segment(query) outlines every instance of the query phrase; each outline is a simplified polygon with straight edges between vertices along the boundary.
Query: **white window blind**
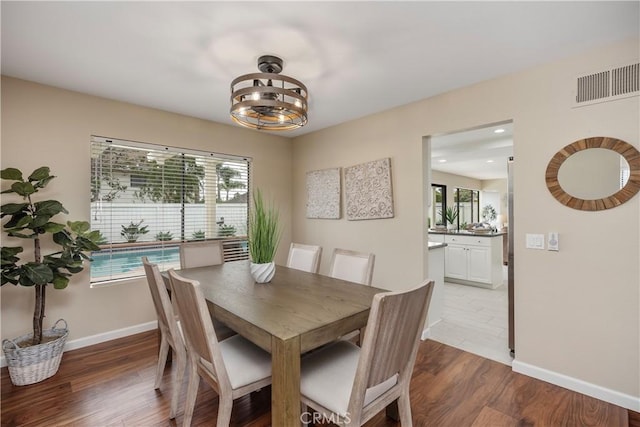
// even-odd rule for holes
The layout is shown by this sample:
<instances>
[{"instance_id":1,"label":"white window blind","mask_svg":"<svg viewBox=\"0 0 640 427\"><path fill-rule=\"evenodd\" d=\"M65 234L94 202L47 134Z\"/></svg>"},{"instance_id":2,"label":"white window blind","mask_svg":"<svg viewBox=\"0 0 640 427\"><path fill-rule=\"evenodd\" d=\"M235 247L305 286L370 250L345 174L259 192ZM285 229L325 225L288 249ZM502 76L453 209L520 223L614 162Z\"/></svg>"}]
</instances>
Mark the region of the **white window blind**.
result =
<instances>
[{"instance_id":1,"label":"white window blind","mask_svg":"<svg viewBox=\"0 0 640 427\"><path fill-rule=\"evenodd\" d=\"M225 261L248 259L247 244L247 224L250 158L241 157L93 136L91 142L91 228L101 232L104 238L100 250L92 254L91 283L96 284L145 275L140 258L145 255L162 269L179 268L179 245L183 242L210 239L224 239Z\"/></svg>"}]
</instances>

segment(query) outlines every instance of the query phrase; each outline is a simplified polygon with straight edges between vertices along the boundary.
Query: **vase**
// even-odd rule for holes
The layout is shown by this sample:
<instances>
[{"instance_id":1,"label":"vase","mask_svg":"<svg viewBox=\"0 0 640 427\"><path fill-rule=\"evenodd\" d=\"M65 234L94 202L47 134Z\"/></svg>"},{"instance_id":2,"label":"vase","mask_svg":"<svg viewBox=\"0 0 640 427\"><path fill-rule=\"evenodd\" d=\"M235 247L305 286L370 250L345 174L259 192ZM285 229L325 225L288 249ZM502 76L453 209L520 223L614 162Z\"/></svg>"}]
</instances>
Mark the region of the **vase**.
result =
<instances>
[{"instance_id":1,"label":"vase","mask_svg":"<svg viewBox=\"0 0 640 427\"><path fill-rule=\"evenodd\" d=\"M273 277L275 273L275 262L265 263L253 263L253 261L250 265L250 271L251 275L256 282L257 283L266 283L270 282Z\"/></svg>"}]
</instances>

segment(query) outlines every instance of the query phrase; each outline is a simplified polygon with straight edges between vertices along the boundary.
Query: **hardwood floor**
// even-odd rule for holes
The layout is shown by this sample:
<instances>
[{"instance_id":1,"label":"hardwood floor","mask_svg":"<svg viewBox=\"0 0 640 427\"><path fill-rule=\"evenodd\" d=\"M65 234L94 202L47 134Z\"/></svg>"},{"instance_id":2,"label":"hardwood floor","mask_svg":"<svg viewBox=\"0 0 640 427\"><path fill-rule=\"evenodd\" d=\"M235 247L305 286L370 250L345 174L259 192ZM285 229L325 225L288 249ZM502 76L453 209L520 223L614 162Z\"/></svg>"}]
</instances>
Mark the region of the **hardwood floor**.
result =
<instances>
[{"instance_id":1,"label":"hardwood floor","mask_svg":"<svg viewBox=\"0 0 640 427\"><path fill-rule=\"evenodd\" d=\"M524 426L587 426L628 427L628 410L559 387L512 372L510 367L440 343L428 340L421 344L411 386L413 421L415 426L473 427ZM1 426L176 426L182 423L182 408L176 420L169 420L170 366L166 370L164 383L159 391L153 389L155 364L157 360L157 334L152 331L64 353L59 372L52 378L35 385L16 387L12 385L6 367L1 372ZM233 406L232 426L266 427L270 425L270 389L266 388L259 393L237 400ZM207 385L201 382L192 425L202 426L213 425L217 410L217 396ZM382 413L367 423L366 427L399 426Z\"/></svg>"}]
</instances>

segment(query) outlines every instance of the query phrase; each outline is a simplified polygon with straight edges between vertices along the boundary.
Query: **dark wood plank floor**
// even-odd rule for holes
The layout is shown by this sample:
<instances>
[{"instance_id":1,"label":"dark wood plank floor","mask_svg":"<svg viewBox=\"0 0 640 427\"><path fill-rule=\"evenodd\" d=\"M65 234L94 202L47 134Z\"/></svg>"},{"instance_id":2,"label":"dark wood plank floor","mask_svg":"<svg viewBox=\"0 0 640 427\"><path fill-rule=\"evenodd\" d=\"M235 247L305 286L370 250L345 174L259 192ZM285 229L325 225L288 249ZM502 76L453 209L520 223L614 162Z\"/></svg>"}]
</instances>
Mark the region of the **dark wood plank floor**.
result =
<instances>
[{"instance_id":1,"label":"dark wood plank floor","mask_svg":"<svg viewBox=\"0 0 640 427\"><path fill-rule=\"evenodd\" d=\"M157 360L157 334L152 331L64 353L59 372L52 378L35 385L17 387L12 385L6 367L1 372L1 426L169 426L182 425L182 414L175 420L168 420L171 367L166 368L163 386L159 391L153 389L155 364ZM412 382L411 395L414 426L474 427L525 426L589 426L628 427L628 410L512 372L508 366L429 340L421 344ZM259 393L235 401L231 425L257 427L270 426L270 389L266 388ZM193 422L197 426L215 425L217 395L201 381ZM365 425L369 427L387 427L400 425L380 414Z\"/></svg>"}]
</instances>

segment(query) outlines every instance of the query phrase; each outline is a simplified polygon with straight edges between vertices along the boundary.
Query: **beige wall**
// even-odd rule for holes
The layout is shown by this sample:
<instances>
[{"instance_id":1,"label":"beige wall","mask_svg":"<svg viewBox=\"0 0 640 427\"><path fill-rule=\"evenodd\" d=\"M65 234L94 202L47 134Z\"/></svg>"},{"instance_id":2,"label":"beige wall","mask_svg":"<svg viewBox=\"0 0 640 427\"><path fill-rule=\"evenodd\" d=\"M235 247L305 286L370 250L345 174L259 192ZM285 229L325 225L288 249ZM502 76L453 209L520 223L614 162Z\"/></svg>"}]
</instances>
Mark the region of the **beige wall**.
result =
<instances>
[{"instance_id":1,"label":"beige wall","mask_svg":"<svg viewBox=\"0 0 640 427\"><path fill-rule=\"evenodd\" d=\"M637 398L640 394L640 294L640 195L619 208L598 212L580 212L563 206L552 198L545 186L544 175L547 163L557 150L571 142L589 136L613 136L640 147L638 97L572 109L571 100L575 77L581 73L638 62L640 49L636 39L534 69L485 82L297 138L293 148L293 240L322 245L324 249L320 272L326 272L333 247L341 247L375 252L376 258L373 285L396 289L414 287L423 279L425 235L424 230L422 140L424 136L448 133L512 119L514 123L515 199L516 360L520 362ZM311 170L347 166L391 156L395 215L393 219L362 221L305 219L305 173ZM545 233L556 230L560 236L560 252L524 249L524 233Z\"/></svg>"},{"instance_id":2,"label":"beige wall","mask_svg":"<svg viewBox=\"0 0 640 427\"><path fill-rule=\"evenodd\" d=\"M17 167L28 173L40 166L47 165L57 177L46 189L46 196L60 200L70 212L68 219L89 220L90 188L89 183L90 135L95 135L253 157L252 183L262 188L266 197L273 197L280 207L281 218L285 227L277 261L284 264L290 240L291 206L291 169L292 145L289 139L146 108L54 88L2 76L2 97L1 168ZM63 291L48 290L46 326L64 317L70 325L70 340L91 336L156 320L145 279L126 283L91 289L88 275L85 271L74 277L68 289ZM2 287L2 338L12 338L30 331L33 308L33 290L7 285ZM16 243L3 236L3 245ZM8 202L9 197L3 197L2 203Z\"/></svg>"}]
</instances>

